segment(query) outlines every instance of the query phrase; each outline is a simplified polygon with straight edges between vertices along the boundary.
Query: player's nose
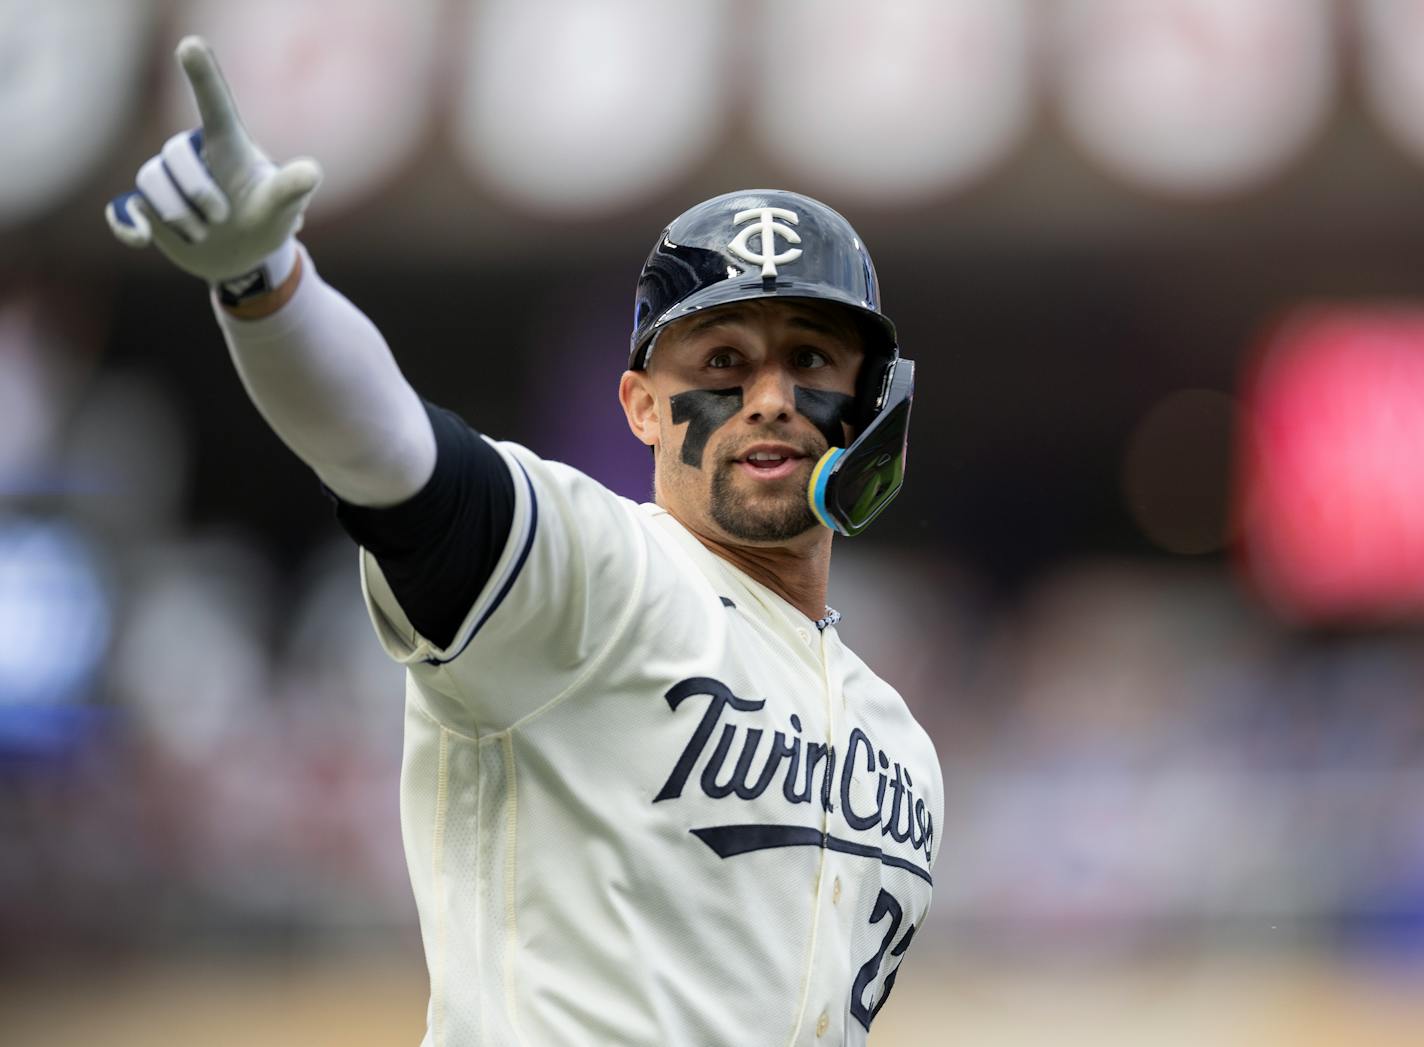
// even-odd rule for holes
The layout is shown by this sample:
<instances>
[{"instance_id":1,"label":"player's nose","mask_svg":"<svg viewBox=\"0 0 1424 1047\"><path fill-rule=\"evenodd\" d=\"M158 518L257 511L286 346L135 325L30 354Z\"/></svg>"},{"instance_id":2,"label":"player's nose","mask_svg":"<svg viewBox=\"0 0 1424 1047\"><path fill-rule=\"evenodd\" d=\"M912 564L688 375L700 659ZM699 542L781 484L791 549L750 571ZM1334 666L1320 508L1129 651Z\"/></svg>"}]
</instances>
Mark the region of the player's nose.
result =
<instances>
[{"instance_id":1,"label":"player's nose","mask_svg":"<svg viewBox=\"0 0 1424 1047\"><path fill-rule=\"evenodd\" d=\"M744 411L749 422L789 421L795 411L795 397L794 376L786 368L770 363L757 369L744 389Z\"/></svg>"}]
</instances>

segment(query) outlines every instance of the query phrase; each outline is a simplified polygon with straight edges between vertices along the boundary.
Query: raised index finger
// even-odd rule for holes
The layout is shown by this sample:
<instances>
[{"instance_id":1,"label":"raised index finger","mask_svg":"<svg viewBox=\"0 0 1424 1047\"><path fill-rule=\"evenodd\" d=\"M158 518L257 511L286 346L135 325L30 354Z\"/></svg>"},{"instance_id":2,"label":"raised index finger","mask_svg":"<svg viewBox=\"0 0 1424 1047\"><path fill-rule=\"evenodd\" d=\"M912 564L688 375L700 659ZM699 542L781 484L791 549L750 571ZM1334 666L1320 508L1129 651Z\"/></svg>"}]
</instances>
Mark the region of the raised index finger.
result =
<instances>
[{"instance_id":1,"label":"raised index finger","mask_svg":"<svg viewBox=\"0 0 1424 1047\"><path fill-rule=\"evenodd\" d=\"M190 85L208 142L222 137L245 140L247 136L230 91L210 47L201 36L187 36L178 44L176 55Z\"/></svg>"}]
</instances>

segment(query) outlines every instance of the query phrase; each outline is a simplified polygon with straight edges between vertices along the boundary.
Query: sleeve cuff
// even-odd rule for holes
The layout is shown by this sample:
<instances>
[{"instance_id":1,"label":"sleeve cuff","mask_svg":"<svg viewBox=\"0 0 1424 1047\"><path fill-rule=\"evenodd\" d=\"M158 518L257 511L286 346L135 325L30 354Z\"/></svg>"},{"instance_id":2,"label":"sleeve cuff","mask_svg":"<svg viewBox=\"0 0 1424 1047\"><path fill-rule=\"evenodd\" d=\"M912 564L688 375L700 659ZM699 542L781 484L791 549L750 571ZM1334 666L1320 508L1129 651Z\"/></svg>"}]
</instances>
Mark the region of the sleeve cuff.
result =
<instances>
[{"instance_id":1,"label":"sleeve cuff","mask_svg":"<svg viewBox=\"0 0 1424 1047\"><path fill-rule=\"evenodd\" d=\"M450 642L442 645L420 634L402 608L373 553L362 547L360 564L363 595L380 641L387 654L402 665L443 665L459 657L498 610L520 577L534 545L538 526L538 506L533 483L523 466L505 449L490 441L510 470L515 492L514 516L501 554L484 586L464 617Z\"/></svg>"}]
</instances>

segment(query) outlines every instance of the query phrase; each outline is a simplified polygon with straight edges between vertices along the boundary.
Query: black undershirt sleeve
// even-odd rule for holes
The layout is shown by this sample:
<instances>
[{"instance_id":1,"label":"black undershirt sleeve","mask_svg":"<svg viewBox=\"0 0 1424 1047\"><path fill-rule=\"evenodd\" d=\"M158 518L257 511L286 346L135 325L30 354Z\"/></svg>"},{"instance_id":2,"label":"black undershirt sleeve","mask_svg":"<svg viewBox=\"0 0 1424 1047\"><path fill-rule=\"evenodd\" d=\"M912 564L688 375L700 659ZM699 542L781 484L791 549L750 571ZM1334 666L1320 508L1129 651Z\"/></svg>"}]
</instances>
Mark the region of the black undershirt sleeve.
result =
<instances>
[{"instance_id":1,"label":"black undershirt sleeve","mask_svg":"<svg viewBox=\"0 0 1424 1047\"><path fill-rule=\"evenodd\" d=\"M456 413L424 402L436 438L437 456L434 471L426 485L407 501L384 509L355 506L326 491L335 503L337 521L355 541L374 555L403 611L422 637L447 648L491 575L505 547L515 513L515 490L505 459Z\"/></svg>"}]
</instances>

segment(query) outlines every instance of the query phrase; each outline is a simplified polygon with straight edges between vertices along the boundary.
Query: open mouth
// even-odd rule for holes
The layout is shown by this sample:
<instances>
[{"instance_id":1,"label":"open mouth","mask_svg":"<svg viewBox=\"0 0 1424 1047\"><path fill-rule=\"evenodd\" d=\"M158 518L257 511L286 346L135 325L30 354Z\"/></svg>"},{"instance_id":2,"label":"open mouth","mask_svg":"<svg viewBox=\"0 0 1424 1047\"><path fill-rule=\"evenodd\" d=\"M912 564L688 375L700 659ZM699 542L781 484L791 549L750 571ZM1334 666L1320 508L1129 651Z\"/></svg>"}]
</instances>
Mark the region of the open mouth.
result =
<instances>
[{"instance_id":1,"label":"open mouth","mask_svg":"<svg viewBox=\"0 0 1424 1047\"><path fill-rule=\"evenodd\" d=\"M774 448L757 448L748 452L738 459L736 463L738 468L749 475L764 480L779 479L794 474L802 464L810 460L808 456L795 449L788 447L776 447Z\"/></svg>"}]
</instances>

